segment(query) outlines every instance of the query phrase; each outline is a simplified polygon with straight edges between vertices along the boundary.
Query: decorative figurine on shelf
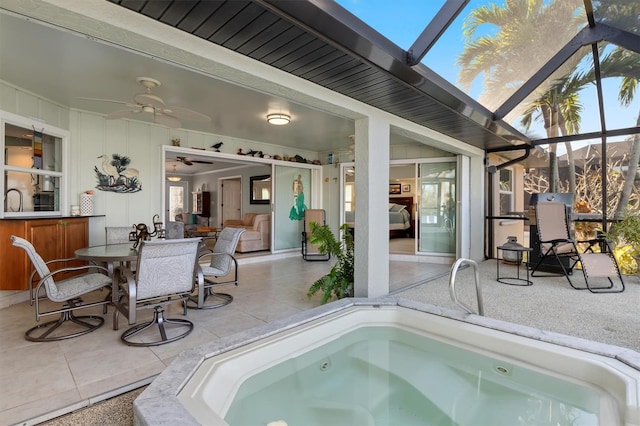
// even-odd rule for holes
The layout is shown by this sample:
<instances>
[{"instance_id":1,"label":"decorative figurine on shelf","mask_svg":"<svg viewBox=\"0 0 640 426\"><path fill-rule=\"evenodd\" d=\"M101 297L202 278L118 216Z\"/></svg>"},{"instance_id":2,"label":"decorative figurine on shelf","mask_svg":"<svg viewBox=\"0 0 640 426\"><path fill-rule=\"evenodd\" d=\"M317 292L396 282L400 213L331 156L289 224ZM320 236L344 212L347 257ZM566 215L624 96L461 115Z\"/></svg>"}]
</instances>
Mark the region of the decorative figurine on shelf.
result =
<instances>
[{"instance_id":1,"label":"decorative figurine on shelf","mask_svg":"<svg viewBox=\"0 0 640 426\"><path fill-rule=\"evenodd\" d=\"M139 224L135 224L132 226L136 229L129 234L129 241L134 242L133 248L135 249L139 245L140 241L146 241L151 240L152 237L165 238L165 231L162 223L158 214L153 216L153 223L154 227L153 232L150 232L147 225L143 223Z\"/></svg>"}]
</instances>

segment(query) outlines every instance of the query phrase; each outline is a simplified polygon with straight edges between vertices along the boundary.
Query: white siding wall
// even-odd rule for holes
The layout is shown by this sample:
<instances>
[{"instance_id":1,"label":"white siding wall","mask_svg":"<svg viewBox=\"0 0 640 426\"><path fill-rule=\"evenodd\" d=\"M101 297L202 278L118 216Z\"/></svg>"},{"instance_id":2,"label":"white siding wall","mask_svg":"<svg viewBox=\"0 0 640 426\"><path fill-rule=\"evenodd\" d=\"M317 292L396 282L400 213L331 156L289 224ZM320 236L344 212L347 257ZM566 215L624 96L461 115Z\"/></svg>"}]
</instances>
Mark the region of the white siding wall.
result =
<instances>
[{"instance_id":1,"label":"white siding wall","mask_svg":"<svg viewBox=\"0 0 640 426\"><path fill-rule=\"evenodd\" d=\"M128 156L131 160L130 166L139 170L142 190L136 193L122 194L96 190L94 213L105 217L90 219L90 245L104 244L104 226L128 226L137 223L150 223L154 214L162 214L162 178L161 145L170 145L173 138L180 137L182 147L207 148L220 141L224 141L223 152L234 153L240 148L262 150L273 155L292 155L291 149L264 143L181 129L172 129L154 124L130 120L107 120L101 115L83 111L71 110L6 82L0 81L0 109L69 130L71 134L71 152L68 172L70 184L69 191L71 204L78 204L80 194L87 190L95 188L97 182L94 167L101 168L102 160L96 157L105 154L110 158L115 153ZM312 151L296 150L297 154L312 160L318 158L318 154Z\"/></svg>"}]
</instances>

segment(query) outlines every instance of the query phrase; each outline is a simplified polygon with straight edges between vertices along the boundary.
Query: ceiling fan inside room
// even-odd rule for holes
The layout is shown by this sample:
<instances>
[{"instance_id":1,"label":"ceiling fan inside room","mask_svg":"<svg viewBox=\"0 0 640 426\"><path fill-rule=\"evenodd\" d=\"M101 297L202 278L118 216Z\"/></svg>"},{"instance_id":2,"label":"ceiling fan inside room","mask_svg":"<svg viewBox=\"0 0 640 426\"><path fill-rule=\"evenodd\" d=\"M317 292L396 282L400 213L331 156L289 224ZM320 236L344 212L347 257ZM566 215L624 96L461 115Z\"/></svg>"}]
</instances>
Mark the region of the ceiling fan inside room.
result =
<instances>
[{"instance_id":1,"label":"ceiling fan inside room","mask_svg":"<svg viewBox=\"0 0 640 426\"><path fill-rule=\"evenodd\" d=\"M136 82L145 88L145 93L140 93L133 96L133 103L124 101L83 97L82 99L103 102L107 102L125 105L126 109L118 110L107 114L107 119L117 119L129 117L133 117L138 114L152 114L154 122L172 128L179 128L183 126L181 120L188 121L210 122L211 118L196 111L181 107L175 106L167 106L163 100L152 93L152 89L161 85L160 81L149 77L137 77Z\"/></svg>"},{"instance_id":2,"label":"ceiling fan inside room","mask_svg":"<svg viewBox=\"0 0 640 426\"><path fill-rule=\"evenodd\" d=\"M209 161L202 160L190 159L186 157L177 156L177 161L178 161L184 164L184 165L191 166L195 163L204 164L213 164L213 162Z\"/></svg>"}]
</instances>

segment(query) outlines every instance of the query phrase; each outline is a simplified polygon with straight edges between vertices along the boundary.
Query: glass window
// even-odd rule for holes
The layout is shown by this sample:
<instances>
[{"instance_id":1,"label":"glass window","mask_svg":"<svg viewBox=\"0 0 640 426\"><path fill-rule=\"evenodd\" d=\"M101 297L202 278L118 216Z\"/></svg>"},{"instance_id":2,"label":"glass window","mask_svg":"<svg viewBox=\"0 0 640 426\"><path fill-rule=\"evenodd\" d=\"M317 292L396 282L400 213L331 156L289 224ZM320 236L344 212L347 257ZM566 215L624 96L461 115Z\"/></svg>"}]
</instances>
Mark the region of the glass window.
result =
<instances>
[{"instance_id":1,"label":"glass window","mask_svg":"<svg viewBox=\"0 0 640 426\"><path fill-rule=\"evenodd\" d=\"M513 171L510 169L501 169L499 175L500 175L499 186L500 186L499 197L500 201L499 212L500 215L505 215L514 210L513 205L514 201L513 192Z\"/></svg>"},{"instance_id":2,"label":"glass window","mask_svg":"<svg viewBox=\"0 0 640 426\"><path fill-rule=\"evenodd\" d=\"M2 168L4 197L3 215L18 216L22 213L45 212L59 213L61 209L62 190L61 185L63 174L62 154L63 150L63 130L46 127L39 130L37 126L28 124L29 120L14 116L9 119L2 112L2 122L4 157Z\"/></svg>"},{"instance_id":3,"label":"glass window","mask_svg":"<svg viewBox=\"0 0 640 426\"><path fill-rule=\"evenodd\" d=\"M355 187L354 183L347 183L345 187L345 212L351 212L355 211Z\"/></svg>"},{"instance_id":4,"label":"glass window","mask_svg":"<svg viewBox=\"0 0 640 426\"><path fill-rule=\"evenodd\" d=\"M5 165L10 166L60 172L62 171L62 138L7 123L5 125Z\"/></svg>"}]
</instances>

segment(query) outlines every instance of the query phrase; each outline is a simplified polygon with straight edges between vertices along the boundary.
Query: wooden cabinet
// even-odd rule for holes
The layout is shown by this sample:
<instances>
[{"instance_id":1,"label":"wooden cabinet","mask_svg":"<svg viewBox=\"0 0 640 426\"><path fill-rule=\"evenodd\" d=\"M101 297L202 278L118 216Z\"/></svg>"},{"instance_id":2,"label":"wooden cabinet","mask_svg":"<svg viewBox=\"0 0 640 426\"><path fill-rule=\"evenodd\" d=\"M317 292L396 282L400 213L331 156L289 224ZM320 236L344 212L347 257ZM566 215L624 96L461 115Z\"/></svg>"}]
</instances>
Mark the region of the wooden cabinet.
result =
<instances>
[{"instance_id":1,"label":"wooden cabinet","mask_svg":"<svg viewBox=\"0 0 640 426\"><path fill-rule=\"evenodd\" d=\"M46 261L54 259L73 258L75 250L88 246L88 218L78 217L80 218L54 218L17 220L19 219L0 220L0 257L1 261L0 272L0 290L27 290L29 277L33 269L30 259L23 250L12 245L9 237L14 234L31 242L40 256ZM51 264L50 269L82 265L83 261L70 261L70 262ZM74 273L57 275L55 279L63 279L73 275ZM82 273L85 271L75 272Z\"/></svg>"},{"instance_id":2,"label":"wooden cabinet","mask_svg":"<svg viewBox=\"0 0 640 426\"><path fill-rule=\"evenodd\" d=\"M206 191L201 191L192 193L193 199L193 213L205 217L210 217L210 192Z\"/></svg>"}]
</instances>

